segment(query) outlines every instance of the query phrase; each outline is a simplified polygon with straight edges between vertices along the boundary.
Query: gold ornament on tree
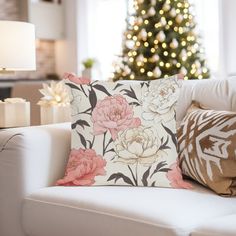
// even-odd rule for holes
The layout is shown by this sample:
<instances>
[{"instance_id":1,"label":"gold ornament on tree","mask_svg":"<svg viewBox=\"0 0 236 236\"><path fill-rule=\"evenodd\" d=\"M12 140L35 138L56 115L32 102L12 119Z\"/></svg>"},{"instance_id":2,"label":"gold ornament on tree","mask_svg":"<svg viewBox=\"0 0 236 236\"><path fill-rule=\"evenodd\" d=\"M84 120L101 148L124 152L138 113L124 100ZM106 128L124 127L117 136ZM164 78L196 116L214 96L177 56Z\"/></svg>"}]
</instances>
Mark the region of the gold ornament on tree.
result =
<instances>
[{"instance_id":1,"label":"gold ornament on tree","mask_svg":"<svg viewBox=\"0 0 236 236\"><path fill-rule=\"evenodd\" d=\"M169 11L171 7L169 3L166 2L163 6L163 10L167 12L168 11Z\"/></svg>"},{"instance_id":2,"label":"gold ornament on tree","mask_svg":"<svg viewBox=\"0 0 236 236\"><path fill-rule=\"evenodd\" d=\"M200 68L201 67L201 63L199 61L195 61L195 64L197 68Z\"/></svg>"},{"instance_id":3,"label":"gold ornament on tree","mask_svg":"<svg viewBox=\"0 0 236 236\"><path fill-rule=\"evenodd\" d=\"M156 53L155 55L153 55L150 59L151 62L153 63L157 62L160 58Z\"/></svg>"},{"instance_id":4,"label":"gold ornament on tree","mask_svg":"<svg viewBox=\"0 0 236 236\"><path fill-rule=\"evenodd\" d=\"M181 24L183 20L183 16L180 14L179 13L176 17L176 22L179 24Z\"/></svg>"},{"instance_id":5,"label":"gold ornament on tree","mask_svg":"<svg viewBox=\"0 0 236 236\"><path fill-rule=\"evenodd\" d=\"M142 4L144 1L145 0L135 0L140 4Z\"/></svg>"},{"instance_id":6,"label":"gold ornament on tree","mask_svg":"<svg viewBox=\"0 0 236 236\"><path fill-rule=\"evenodd\" d=\"M170 44L170 46L172 49L176 49L178 46L178 41L175 39L174 38Z\"/></svg>"},{"instance_id":7,"label":"gold ornament on tree","mask_svg":"<svg viewBox=\"0 0 236 236\"><path fill-rule=\"evenodd\" d=\"M148 14L147 12L148 16L150 16L151 17L155 15L156 13L155 9L156 8L152 7L148 10Z\"/></svg>"},{"instance_id":8,"label":"gold ornament on tree","mask_svg":"<svg viewBox=\"0 0 236 236\"><path fill-rule=\"evenodd\" d=\"M160 22L162 26L165 26L167 23L165 17L161 17L161 18Z\"/></svg>"},{"instance_id":9,"label":"gold ornament on tree","mask_svg":"<svg viewBox=\"0 0 236 236\"><path fill-rule=\"evenodd\" d=\"M143 62L144 61L144 57L141 53L136 59L137 62Z\"/></svg>"},{"instance_id":10,"label":"gold ornament on tree","mask_svg":"<svg viewBox=\"0 0 236 236\"><path fill-rule=\"evenodd\" d=\"M187 53L185 49L182 49L181 53L180 54L181 57L186 57L187 55Z\"/></svg>"},{"instance_id":11,"label":"gold ornament on tree","mask_svg":"<svg viewBox=\"0 0 236 236\"><path fill-rule=\"evenodd\" d=\"M136 24L139 25L141 25L143 23L143 19L140 17L139 16L136 20Z\"/></svg>"},{"instance_id":12,"label":"gold ornament on tree","mask_svg":"<svg viewBox=\"0 0 236 236\"><path fill-rule=\"evenodd\" d=\"M155 78L159 78L160 77L162 73L160 69L158 68L160 67L156 67L153 71L153 75Z\"/></svg>"},{"instance_id":13,"label":"gold ornament on tree","mask_svg":"<svg viewBox=\"0 0 236 236\"><path fill-rule=\"evenodd\" d=\"M166 37L163 31L161 31L157 34L156 38L158 41L163 42L165 41Z\"/></svg>"},{"instance_id":14,"label":"gold ornament on tree","mask_svg":"<svg viewBox=\"0 0 236 236\"><path fill-rule=\"evenodd\" d=\"M198 75L202 74L202 72L201 68L199 68L198 67L197 72Z\"/></svg>"},{"instance_id":15,"label":"gold ornament on tree","mask_svg":"<svg viewBox=\"0 0 236 236\"><path fill-rule=\"evenodd\" d=\"M133 40L128 40L127 42L126 40L126 45L129 49L133 49L135 44Z\"/></svg>"},{"instance_id":16,"label":"gold ornament on tree","mask_svg":"<svg viewBox=\"0 0 236 236\"><path fill-rule=\"evenodd\" d=\"M142 29L139 34L139 38L140 38L144 41L148 40L147 39L147 33L145 29Z\"/></svg>"},{"instance_id":17,"label":"gold ornament on tree","mask_svg":"<svg viewBox=\"0 0 236 236\"><path fill-rule=\"evenodd\" d=\"M174 18L176 15L176 11L173 7L170 12L169 11L170 16Z\"/></svg>"},{"instance_id":18,"label":"gold ornament on tree","mask_svg":"<svg viewBox=\"0 0 236 236\"><path fill-rule=\"evenodd\" d=\"M181 74L186 75L187 73L187 71L185 67L181 67L181 71L180 69Z\"/></svg>"},{"instance_id":19,"label":"gold ornament on tree","mask_svg":"<svg viewBox=\"0 0 236 236\"><path fill-rule=\"evenodd\" d=\"M154 6L155 6L157 2L155 1L157 0L151 0L151 5Z\"/></svg>"},{"instance_id":20,"label":"gold ornament on tree","mask_svg":"<svg viewBox=\"0 0 236 236\"><path fill-rule=\"evenodd\" d=\"M125 66L124 71L126 74L126 75L131 73L131 69L127 66Z\"/></svg>"}]
</instances>

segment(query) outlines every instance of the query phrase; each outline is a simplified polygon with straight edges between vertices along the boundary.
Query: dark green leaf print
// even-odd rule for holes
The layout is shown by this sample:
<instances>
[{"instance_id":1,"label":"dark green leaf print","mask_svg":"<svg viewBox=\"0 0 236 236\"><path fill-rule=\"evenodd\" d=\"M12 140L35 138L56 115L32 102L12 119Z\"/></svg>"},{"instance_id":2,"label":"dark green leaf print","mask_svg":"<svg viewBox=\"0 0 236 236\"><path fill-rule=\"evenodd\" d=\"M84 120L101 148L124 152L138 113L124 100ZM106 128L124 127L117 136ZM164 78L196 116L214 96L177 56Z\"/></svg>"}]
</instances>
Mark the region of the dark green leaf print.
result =
<instances>
[{"instance_id":1,"label":"dark green leaf print","mask_svg":"<svg viewBox=\"0 0 236 236\"><path fill-rule=\"evenodd\" d=\"M124 92L124 95L128 96L136 100L138 100L136 95L132 87L130 85L130 90L126 89L123 89L120 91Z\"/></svg>"},{"instance_id":2,"label":"dark green leaf print","mask_svg":"<svg viewBox=\"0 0 236 236\"><path fill-rule=\"evenodd\" d=\"M151 167L149 167L145 172L143 175L142 180L142 182L144 186L148 186L148 181L147 180L149 176Z\"/></svg>"},{"instance_id":3,"label":"dark green leaf print","mask_svg":"<svg viewBox=\"0 0 236 236\"><path fill-rule=\"evenodd\" d=\"M93 88L97 89L97 90L101 91L109 96L111 96L111 95L104 86L103 86L99 84L95 84L94 86L93 84Z\"/></svg>"},{"instance_id":4,"label":"dark green leaf print","mask_svg":"<svg viewBox=\"0 0 236 236\"><path fill-rule=\"evenodd\" d=\"M166 172L170 169L166 168L162 168L164 167L168 164L164 161L163 161L159 163L158 163L154 171L151 175L150 178L155 174L158 172Z\"/></svg>"},{"instance_id":5,"label":"dark green leaf print","mask_svg":"<svg viewBox=\"0 0 236 236\"><path fill-rule=\"evenodd\" d=\"M166 127L162 124L163 127L169 135L170 135L173 142L176 147L177 147L177 141L176 134L173 133L170 129Z\"/></svg>"},{"instance_id":6,"label":"dark green leaf print","mask_svg":"<svg viewBox=\"0 0 236 236\"><path fill-rule=\"evenodd\" d=\"M78 132L76 133L79 135L81 143L84 147L86 149L87 148L87 144L85 139L83 135L82 135Z\"/></svg>"},{"instance_id":7,"label":"dark green leaf print","mask_svg":"<svg viewBox=\"0 0 236 236\"><path fill-rule=\"evenodd\" d=\"M85 126L89 126L88 127L90 126L88 122L84 120L77 120L76 122L71 125L72 129L75 129L77 126L78 125L82 127L84 129Z\"/></svg>"},{"instance_id":8,"label":"dark green leaf print","mask_svg":"<svg viewBox=\"0 0 236 236\"><path fill-rule=\"evenodd\" d=\"M77 86L71 83L64 83L72 89L75 89L81 91L81 89Z\"/></svg>"},{"instance_id":9,"label":"dark green leaf print","mask_svg":"<svg viewBox=\"0 0 236 236\"><path fill-rule=\"evenodd\" d=\"M113 174L109 177L107 181L112 181L113 179L115 184L119 179L121 179L126 183L132 186L134 186L134 185L130 178L126 176L122 173L118 172L118 173Z\"/></svg>"},{"instance_id":10,"label":"dark green leaf print","mask_svg":"<svg viewBox=\"0 0 236 236\"><path fill-rule=\"evenodd\" d=\"M91 90L89 92L89 98L90 104L92 108L93 109L94 109L97 103L97 97L95 92L93 88L91 88Z\"/></svg>"},{"instance_id":11,"label":"dark green leaf print","mask_svg":"<svg viewBox=\"0 0 236 236\"><path fill-rule=\"evenodd\" d=\"M113 90L115 90L120 87L124 85L120 83L117 83Z\"/></svg>"}]
</instances>

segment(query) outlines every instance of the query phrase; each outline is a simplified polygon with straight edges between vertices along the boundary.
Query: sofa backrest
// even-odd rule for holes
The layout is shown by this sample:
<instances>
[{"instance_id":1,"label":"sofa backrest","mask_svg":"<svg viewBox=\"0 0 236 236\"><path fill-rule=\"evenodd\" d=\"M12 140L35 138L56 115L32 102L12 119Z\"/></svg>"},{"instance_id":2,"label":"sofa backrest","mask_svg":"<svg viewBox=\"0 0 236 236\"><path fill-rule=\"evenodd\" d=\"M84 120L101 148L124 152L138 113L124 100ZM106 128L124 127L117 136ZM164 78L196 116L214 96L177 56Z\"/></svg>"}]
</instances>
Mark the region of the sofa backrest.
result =
<instances>
[{"instance_id":1,"label":"sofa backrest","mask_svg":"<svg viewBox=\"0 0 236 236\"><path fill-rule=\"evenodd\" d=\"M211 109L220 110L232 111L236 111L236 79L231 78L226 80L220 80L214 79L204 80L184 81L181 90L179 99L177 105L177 124L181 121L186 113L186 112L192 101L196 101L205 106Z\"/></svg>"},{"instance_id":2,"label":"sofa backrest","mask_svg":"<svg viewBox=\"0 0 236 236\"><path fill-rule=\"evenodd\" d=\"M188 108L193 100L199 102L203 105L212 109L221 110L236 111L236 77L226 80L211 79L207 80L195 80L183 81L183 85L181 90L179 99L177 105L177 121L178 123L182 120L185 115ZM31 102L31 125L40 125L40 106L36 105L42 95L41 96L38 89L42 88L42 83L26 83L19 83L13 88L12 95L14 97L21 97L26 99Z\"/></svg>"}]
</instances>

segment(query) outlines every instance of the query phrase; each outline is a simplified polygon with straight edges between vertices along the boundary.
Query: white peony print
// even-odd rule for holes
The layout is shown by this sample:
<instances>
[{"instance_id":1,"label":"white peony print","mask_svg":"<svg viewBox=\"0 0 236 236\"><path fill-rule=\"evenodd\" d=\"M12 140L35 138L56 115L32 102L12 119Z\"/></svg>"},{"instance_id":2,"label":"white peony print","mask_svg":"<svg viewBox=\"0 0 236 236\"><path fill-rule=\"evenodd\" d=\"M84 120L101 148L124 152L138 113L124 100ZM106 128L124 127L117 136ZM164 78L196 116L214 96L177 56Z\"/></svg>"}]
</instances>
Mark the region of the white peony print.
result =
<instances>
[{"instance_id":1,"label":"white peony print","mask_svg":"<svg viewBox=\"0 0 236 236\"><path fill-rule=\"evenodd\" d=\"M115 142L115 151L118 156L116 161L125 163L126 164L133 164L137 163L146 165L150 165L154 163L157 159L165 156L167 154L161 150L160 151L161 141L155 133L154 135L154 130L149 127L140 126L137 128L131 128L124 131L118 133L118 137Z\"/></svg>"},{"instance_id":2,"label":"white peony print","mask_svg":"<svg viewBox=\"0 0 236 236\"><path fill-rule=\"evenodd\" d=\"M164 80L159 84L153 85L146 89L143 94L142 109L143 109L142 118L148 121L163 122L168 122L174 119L175 114L175 110L174 107L177 101L179 93L179 86L178 82L174 79L172 80Z\"/></svg>"}]
</instances>

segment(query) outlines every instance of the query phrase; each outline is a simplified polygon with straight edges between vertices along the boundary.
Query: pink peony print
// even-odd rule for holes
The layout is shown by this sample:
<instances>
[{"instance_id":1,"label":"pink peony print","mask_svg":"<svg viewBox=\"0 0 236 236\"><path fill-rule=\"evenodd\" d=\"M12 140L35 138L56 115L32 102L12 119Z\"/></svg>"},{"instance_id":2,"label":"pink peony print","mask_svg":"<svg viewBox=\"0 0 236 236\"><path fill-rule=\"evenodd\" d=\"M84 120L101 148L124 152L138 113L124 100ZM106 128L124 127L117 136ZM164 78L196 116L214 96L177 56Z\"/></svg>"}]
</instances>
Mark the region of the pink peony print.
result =
<instances>
[{"instance_id":1,"label":"pink peony print","mask_svg":"<svg viewBox=\"0 0 236 236\"><path fill-rule=\"evenodd\" d=\"M170 185L174 188L179 188L192 189L192 185L184 181L182 176L181 169L180 170L179 166L177 162L173 164L170 167L171 171L170 169L167 173L167 177L170 182L171 182Z\"/></svg>"},{"instance_id":2,"label":"pink peony print","mask_svg":"<svg viewBox=\"0 0 236 236\"><path fill-rule=\"evenodd\" d=\"M106 165L106 161L92 149L84 149L80 148L79 150L73 149L71 151L68 164L67 165L65 176L64 178L57 181L56 185L73 186L89 186L94 184L95 182L95 177L99 175L105 175L105 171L104 168Z\"/></svg>"},{"instance_id":3,"label":"pink peony print","mask_svg":"<svg viewBox=\"0 0 236 236\"><path fill-rule=\"evenodd\" d=\"M128 128L135 128L141 125L141 120L138 118L134 118L133 116L133 112L132 108L124 97L120 95L115 95L113 96L109 96L102 100L98 101L98 102L92 113L92 119L93 123L94 135L97 135L102 134L108 130L111 134L112 138L114 141L117 137L118 132L124 130Z\"/></svg>"},{"instance_id":4,"label":"pink peony print","mask_svg":"<svg viewBox=\"0 0 236 236\"><path fill-rule=\"evenodd\" d=\"M65 79L67 79L76 84L89 84L91 82L89 78L86 78L78 77L73 73L65 73L63 77Z\"/></svg>"}]
</instances>

